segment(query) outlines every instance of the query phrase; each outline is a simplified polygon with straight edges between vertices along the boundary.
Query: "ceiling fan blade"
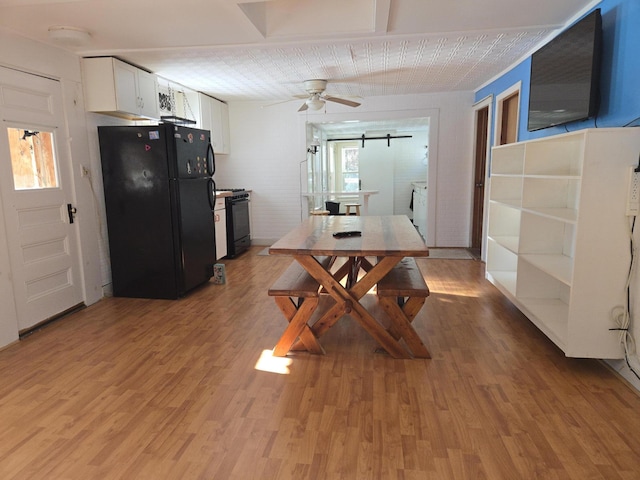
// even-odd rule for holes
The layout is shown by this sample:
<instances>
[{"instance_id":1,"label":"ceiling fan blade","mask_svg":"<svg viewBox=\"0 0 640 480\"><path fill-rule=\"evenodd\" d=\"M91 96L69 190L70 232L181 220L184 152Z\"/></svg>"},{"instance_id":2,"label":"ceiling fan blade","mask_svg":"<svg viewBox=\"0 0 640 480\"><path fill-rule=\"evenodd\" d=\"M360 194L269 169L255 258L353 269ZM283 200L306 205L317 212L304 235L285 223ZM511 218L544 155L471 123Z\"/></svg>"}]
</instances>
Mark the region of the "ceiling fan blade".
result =
<instances>
[{"instance_id":1,"label":"ceiling fan blade","mask_svg":"<svg viewBox=\"0 0 640 480\"><path fill-rule=\"evenodd\" d=\"M277 105L284 103L287 103L293 101L297 99L304 99L308 98L308 95L293 95L291 99L285 100L264 105L260 108L265 108Z\"/></svg>"},{"instance_id":2,"label":"ceiling fan blade","mask_svg":"<svg viewBox=\"0 0 640 480\"><path fill-rule=\"evenodd\" d=\"M333 102L338 103L352 107L357 107L361 105L360 103L345 99L344 98L328 96L329 95L321 97L325 100Z\"/></svg>"},{"instance_id":3,"label":"ceiling fan blade","mask_svg":"<svg viewBox=\"0 0 640 480\"><path fill-rule=\"evenodd\" d=\"M298 112L300 112L304 111L308 109L308 106L306 102L304 102L300 108L299 107Z\"/></svg>"},{"instance_id":4,"label":"ceiling fan blade","mask_svg":"<svg viewBox=\"0 0 640 480\"><path fill-rule=\"evenodd\" d=\"M264 105L261 106L261 108L265 108L281 104L291 102L289 101L293 101L293 99L288 99L290 100L286 100L277 102Z\"/></svg>"}]
</instances>

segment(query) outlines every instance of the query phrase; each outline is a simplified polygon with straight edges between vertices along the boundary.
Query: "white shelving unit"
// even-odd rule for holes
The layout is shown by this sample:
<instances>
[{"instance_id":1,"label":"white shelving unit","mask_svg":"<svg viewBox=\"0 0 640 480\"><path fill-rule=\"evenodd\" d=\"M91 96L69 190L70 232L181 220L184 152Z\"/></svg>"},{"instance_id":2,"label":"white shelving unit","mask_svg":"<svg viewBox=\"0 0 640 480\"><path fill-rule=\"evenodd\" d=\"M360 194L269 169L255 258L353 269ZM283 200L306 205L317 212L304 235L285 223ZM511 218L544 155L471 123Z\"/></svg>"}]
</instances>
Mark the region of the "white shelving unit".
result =
<instances>
[{"instance_id":1,"label":"white shelving unit","mask_svg":"<svg viewBox=\"0 0 640 480\"><path fill-rule=\"evenodd\" d=\"M496 147L492 150L488 224L487 277L506 296L568 356L609 359L623 358L623 351L611 312L617 306L624 306L626 297L625 284L630 261L629 244L630 217L625 216L629 167L637 165L640 152L640 130L631 128L589 129L546 138Z\"/></svg>"}]
</instances>

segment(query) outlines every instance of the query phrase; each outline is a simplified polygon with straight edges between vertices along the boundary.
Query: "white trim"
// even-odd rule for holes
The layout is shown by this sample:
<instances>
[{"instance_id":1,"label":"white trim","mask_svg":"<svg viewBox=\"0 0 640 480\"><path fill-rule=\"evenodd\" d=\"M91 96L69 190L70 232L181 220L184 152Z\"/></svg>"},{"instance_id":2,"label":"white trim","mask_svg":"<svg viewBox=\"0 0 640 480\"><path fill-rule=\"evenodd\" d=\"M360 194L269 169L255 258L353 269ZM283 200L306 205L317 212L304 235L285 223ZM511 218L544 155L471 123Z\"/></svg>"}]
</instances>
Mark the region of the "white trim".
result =
<instances>
[{"instance_id":1,"label":"white trim","mask_svg":"<svg viewBox=\"0 0 640 480\"><path fill-rule=\"evenodd\" d=\"M519 81L496 96L495 111L494 137L491 145L498 145L498 141L500 137L502 128L502 105L504 100L518 93L518 111L516 117L516 143L519 139L519 135L520 111L521 111L520 104L522 100L521 89L523 82Z\"/></svg>"},{"instance_id":2,"label":"white trim","mask_svg":"<svg viewBox=\"0 0 640 480\"><path fill-rule=\"evenodd\" d=\"M489 106L492 104L494 95L492 94L488 94L488 95L481 99L475 102L472 106L474 110L477 110L486 107L484 106Z\"/></svg>"}]
</instances>

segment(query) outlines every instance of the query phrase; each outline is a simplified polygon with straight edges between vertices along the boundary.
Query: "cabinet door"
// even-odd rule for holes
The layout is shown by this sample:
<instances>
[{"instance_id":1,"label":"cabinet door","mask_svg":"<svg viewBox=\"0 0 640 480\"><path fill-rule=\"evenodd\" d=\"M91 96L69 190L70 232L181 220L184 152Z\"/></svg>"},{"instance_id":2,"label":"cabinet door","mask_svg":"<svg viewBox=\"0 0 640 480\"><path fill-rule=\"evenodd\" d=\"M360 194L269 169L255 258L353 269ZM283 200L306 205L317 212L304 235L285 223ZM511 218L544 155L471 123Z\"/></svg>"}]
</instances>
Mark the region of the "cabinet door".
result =
<instances>
[{"instance_id":1,"label":"cabinet door","mask_svg":"<svg viewBox=\"0 0 640 480\"><path fill-rule=\"evenodd\" d=\"M229 118L229 108L227 104L221 102L220 115L221 137L222 147L219 153L228 154L230 153L230 141Z\"/></svg>"},{"instance_id":2,"label":"cabinet door","mask_svg":"<svg viewBox=\"0 0 640 480\"><path fill-rule=\"evenodd\" d=\"M210 103L211 107L211 142L215 153L223 153L223 140L221 122L221 107L222 103L215 99L211 99Z\"/></svg>"},{"instance_id":3,"label":"cabinet door","mask_svg":"<svg viewBox=\"0 0 640 480\"><path fill-rule=\"evenodd\" d=\"M216 260L219 260L227 255L226 221L226 208L217 209L218 203L216 201L216 209L214 212L215 230L216 252ZM222 200L222 201L224 205L224 200Z\"/></svg>"},{"instance_id":4,"label":"cabinet door","mask_svg":"<svg viewBox=\"0 0 640 480\"><path fill-rule=\"evenodd\" d=\"M419 197L420 211L421 215L419 221L419 231L424 238L426 238L427 231L426 230L427 205L427 193L426 189L421 189Z\"/></svg>"},{"instance_id":5,"label":"cabinet door","mask_svg":"<svg viewBox=\"0 0 640 480\"><path fill-rule=\"evenodd\" d=\"M200 113L200 120L201 118L200 127L202 129L212 131L211 112L211 104L212 100L210 97L201 94L199 97Z\"/></svg>"},{"instance_id":6,"label":"cabinet door","mask_svg":"<svg viewBox=\"0 0 640 480\"><path fill-rule=\"evenodd\" d=\"M115 90L116 96L117 110L122 112L139 113L137 90L137 77L138 69L135 67L116 60L114 60L114 75L116 87Z\"/></svg>"},{"instance_id":7,"label":"cabinet door","mask_svg":"<svg viewBox=\"0 0 640 480\"><path fill-rule=\"evenodd\" d=\"M141 70L137 70L137 86L138 104L139 108L135 111L146 117L158 118L158 86L156 76L147 72Z\"/></svg>"},{"instance_id":8,"label":"cabinet door","mask_svg":"<svg viewBox=\"0 0 640 480\"><path fill-rule=\"evenodd\" d=\"M414 191L414 200L413 204L414 212L414 217L413 224L417 227L419 232L423 238L426 238L426 218L427 214L426 201L426 189L419 188Z\"/></svg>"}]
</instances>

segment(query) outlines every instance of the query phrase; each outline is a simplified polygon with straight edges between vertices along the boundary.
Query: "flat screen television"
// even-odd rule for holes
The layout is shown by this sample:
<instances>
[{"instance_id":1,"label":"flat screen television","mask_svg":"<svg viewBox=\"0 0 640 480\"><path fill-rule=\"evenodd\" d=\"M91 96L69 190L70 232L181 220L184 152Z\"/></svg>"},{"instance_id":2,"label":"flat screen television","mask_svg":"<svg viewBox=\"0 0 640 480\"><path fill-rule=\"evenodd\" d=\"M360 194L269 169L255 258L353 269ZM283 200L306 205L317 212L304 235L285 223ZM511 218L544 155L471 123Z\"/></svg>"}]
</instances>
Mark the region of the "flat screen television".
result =
<instances>
[{"instance_id":1,"label":"flat screen television","mask_svg":"<svg viewBox=\"0 0 640 480\"><path fill-rule=\"evenodd\" d=\"M599 86L602 40L602 23L600 9L596 9L585 17L560 34L532 55L531 66L528 130L533 131L595 117L599 105Z\"/></svg>"}]
</instances>

